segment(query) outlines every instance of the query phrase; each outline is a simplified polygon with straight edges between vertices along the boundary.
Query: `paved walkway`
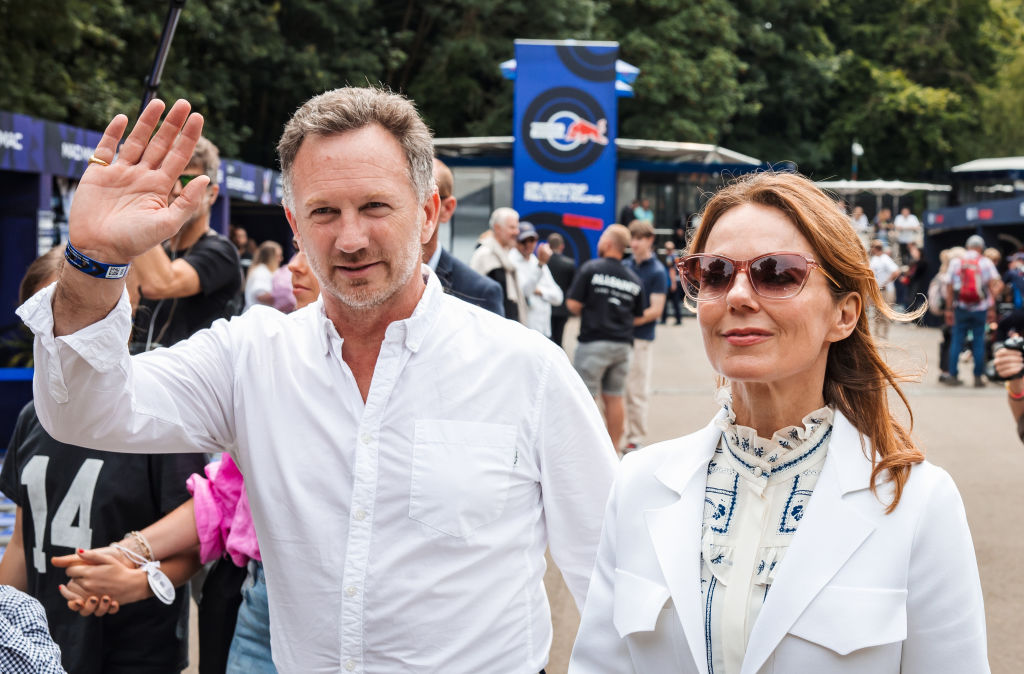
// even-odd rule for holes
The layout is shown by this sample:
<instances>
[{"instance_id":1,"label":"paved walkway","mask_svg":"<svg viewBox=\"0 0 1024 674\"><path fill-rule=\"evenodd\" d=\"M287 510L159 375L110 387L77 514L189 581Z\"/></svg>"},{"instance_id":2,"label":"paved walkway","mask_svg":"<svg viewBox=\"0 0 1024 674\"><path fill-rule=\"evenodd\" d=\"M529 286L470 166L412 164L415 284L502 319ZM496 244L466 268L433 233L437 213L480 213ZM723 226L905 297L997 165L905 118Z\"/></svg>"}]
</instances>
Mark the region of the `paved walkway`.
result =
<instances>
[{"instance_id":1,"label":"paved walkway","mask_svg":"<svg viewBox=\"0 0 1024 674\"><path fill-rule=\"evenodd\" d=\"M975 543L986 605L990 661L993 674L1014 674L1024 671L1024 641L1019 636L1020 609L1024 604L1024 524L1024 499L1021 495L1020 475L1024 475L1024 451L1008 411L1003 387L949 389L937 383L938 330L894 325L890 336L892 347L887 350L889 362L903 370L920 373L920 382L905 385L914 416L914 438L923 446L930 461L945 468L954 477L963 497ZM655 345L656 366L653 381L649 443L676 437L705 425L716 410L713 400L714 375L705 358L696 319L689 319L681 326L660 326ZM556 571L549 567L548 582L556 631L548 673L564 674L578 619L576 610ZM970 374L970 365L961 368L961 379Z\"/></svg>"}]
</instances>

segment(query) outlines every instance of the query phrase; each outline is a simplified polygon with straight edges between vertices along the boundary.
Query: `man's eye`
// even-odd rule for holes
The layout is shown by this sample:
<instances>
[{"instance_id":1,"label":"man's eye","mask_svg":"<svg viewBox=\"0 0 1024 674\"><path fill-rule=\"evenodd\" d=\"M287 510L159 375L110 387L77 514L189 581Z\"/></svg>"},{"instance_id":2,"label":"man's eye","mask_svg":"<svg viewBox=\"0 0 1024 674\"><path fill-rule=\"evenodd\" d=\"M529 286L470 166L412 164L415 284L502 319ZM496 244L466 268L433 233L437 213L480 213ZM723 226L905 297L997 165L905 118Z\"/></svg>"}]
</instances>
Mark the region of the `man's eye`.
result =
<instances>
[{"instance_id":1,"label":"man's eye","mask_svg":"<svg viewBox=\"0 0 1024 674\"><path fill-rule=\"evenodd\" d=\"M311 215L324 215L333 213L335 209L328 207L320 207L313 210Z\"/></svg>"},{"instance_id":2,"label":"man's eye","mask_svg":"<svg viewBox=\"0 0 1024 674\"><path fill-rule=\"evenodd\" d=\"M389 206L385 203L381 202L368 202L364 207L364 209L371 209L386 208Z\"/></svg>"}]
</instances>

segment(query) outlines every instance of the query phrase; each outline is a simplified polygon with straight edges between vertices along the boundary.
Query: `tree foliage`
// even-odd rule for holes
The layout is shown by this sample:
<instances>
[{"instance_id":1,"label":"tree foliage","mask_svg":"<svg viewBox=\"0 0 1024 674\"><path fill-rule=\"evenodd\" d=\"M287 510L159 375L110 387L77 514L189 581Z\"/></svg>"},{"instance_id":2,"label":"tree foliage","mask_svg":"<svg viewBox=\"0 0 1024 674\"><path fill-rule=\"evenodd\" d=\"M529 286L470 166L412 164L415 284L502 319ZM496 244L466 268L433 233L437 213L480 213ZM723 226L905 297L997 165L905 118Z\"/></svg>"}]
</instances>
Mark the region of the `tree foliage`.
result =
<instances>
[{"instance_id":1,"label":"tree foliage","mask_svg":"<svg viewBox=\"0 0 1024 674\"><path fill-rule=\"evenodd\" d=\"M716 143L771 161L793 160L806 172L822 176L846 176L853 140L865 146L860 177L915 177L976 156L1024 152L1024 127L1015 121L1024 101L1024 13L1018 0L914 0L884 4L869 0L288 0L189 0L179 24L159 93L164 98L186 97L207 117L207 133L226 154L264 165L274 164L274 146L286 119L310 95L344 84L382 83L413 98L439 136L511 134L512 83L501 78L496 64L513 56L514 38L618 40L622 58L642 68L634 99L620 100L620 136ZM0 108L98 129L117 112L135 114L168 7L148 0L48 0L0 0Z\"/></svg>"}]
</instances>

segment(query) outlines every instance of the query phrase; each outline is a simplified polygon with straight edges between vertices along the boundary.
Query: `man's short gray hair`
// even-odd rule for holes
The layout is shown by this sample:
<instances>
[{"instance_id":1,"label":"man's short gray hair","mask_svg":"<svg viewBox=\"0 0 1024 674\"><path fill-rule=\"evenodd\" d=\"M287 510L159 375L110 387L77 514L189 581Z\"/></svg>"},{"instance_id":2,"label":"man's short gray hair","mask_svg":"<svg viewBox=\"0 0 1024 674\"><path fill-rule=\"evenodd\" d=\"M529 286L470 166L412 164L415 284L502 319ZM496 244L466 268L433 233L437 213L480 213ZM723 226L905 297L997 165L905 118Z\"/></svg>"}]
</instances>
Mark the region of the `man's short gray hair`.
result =
<instances>
[{"instance_id":1,"label":"man's short gray hair","mask_svg":"<svg viewBox=\"0 0 1024 674\"><path fill-rule=\"evenodd\" d=\"M509 219L514 219L518 221L519 217L519 213L513 209L508 207L499 207L493 211L490 217L489 222L490 228Z\"/></svg>"},{"instance_id":2,"label":"man's short gray hair","mask_svg":"<svg viewBox=\"0 0 1024 674\"><path fill-rule=\"evenodd\" d=\"M985 243L984 238L976 234L969 237L966 242L966 248L971 249L983 250L985 247Z\"/></svg>"},{"instance_id":3,"label":"man's short gray hair","mask_svg":"<svg viewBox=\"0 0 1024 674\"><path fill-rule=\"evenodd\" d=\"M203 136L201 136L198 141L194 150L188 166L191 167L201 167L203 174L209 176L211 185L218 185L218 174L220 163L219 151L216 145Z\"/></svg>"},{"instance_id":4,"label":"man's short gray hair","mask_svg":"<svg viewBox=\"0 0 1024 674\"><path fill-rule=\"evenodd\" d=\"M420 117L413 103L405 97L376 87L343 87L315 96L302 105L287 123L277 146L282 171L283 201L286 206L293 207L292 168L296 156L304 140L309 136L328 136L377 124L393 135L402 148L408 162L407 175L420 203L424 203L434 190L432 133Z\"/></svg>"}]
</instances>

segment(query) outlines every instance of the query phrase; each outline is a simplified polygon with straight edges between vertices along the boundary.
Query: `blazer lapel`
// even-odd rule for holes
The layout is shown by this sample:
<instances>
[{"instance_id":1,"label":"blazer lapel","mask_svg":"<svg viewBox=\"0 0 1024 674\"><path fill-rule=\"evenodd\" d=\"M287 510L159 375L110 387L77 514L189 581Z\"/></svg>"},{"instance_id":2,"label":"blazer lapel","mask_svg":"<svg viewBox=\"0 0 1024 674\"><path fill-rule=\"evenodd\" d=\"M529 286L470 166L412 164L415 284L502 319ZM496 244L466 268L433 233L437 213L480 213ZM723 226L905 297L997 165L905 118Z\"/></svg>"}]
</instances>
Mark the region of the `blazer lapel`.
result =
<instances>
[{"instance_id":1,"label":"blazer lapel","mask_svg":"<svg viewBox=\"0 0 1024 674\"><path fill-rule=\"evenodd\" d=\"M706 484L706 468L720 437L721 430L713 423L683 440L681 449L654 472L657 479L681 496L678 500L666 507L644 511L644 516L657 559L671 595L697 669L702 674L707 674L707 668L700 580L700 552L704 497Z\"/></svg>"},{"instance_id":2,"label":"blazer lapel","mask_svg":"<svg viewBox=\"0 0 1024 674\"><path fill-rule=\"evenodd\" d=\"M764 664L806 607L849 559L875 528L874 524L843 496L849 492L869 488L871 466L861 447L860 434L838 411L835 416L833 435L823 469L807 507L807 513L799 526L752 630L740 674L755 674Z\"/></svg>"}]
</instances>

